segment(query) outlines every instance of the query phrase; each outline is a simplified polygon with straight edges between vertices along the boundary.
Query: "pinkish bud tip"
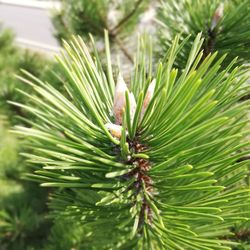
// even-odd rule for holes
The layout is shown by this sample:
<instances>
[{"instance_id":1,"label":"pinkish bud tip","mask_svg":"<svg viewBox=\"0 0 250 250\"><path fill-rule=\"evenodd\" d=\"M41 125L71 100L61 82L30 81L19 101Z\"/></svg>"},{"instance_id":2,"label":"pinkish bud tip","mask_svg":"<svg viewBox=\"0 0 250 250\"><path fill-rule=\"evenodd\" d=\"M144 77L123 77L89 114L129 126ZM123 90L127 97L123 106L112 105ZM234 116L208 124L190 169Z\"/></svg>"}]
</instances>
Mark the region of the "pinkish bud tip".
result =
<instances>
[{"instance_id":1,"label":"pinkish bud tip","mask_svg":"<svg viewBox=\"0 0 250 250\"><path fill-rule=\"evenodd\" d=\"M213 30L217 25L221 18L222 18L224 10L224 5L225 4L221 3L216 10L213 16L211 24L211 30Z\"/></svg>"},{"instance_id":2,"label":"pinkish bud tip","mask_svg":"<svg viewBox=\"0 0 250 250\"><path fill-rule=\"evenodd\" d=\"M114 100L113 112L115 117L115 124L121 125L122 124L122 120L123 110L125 107L126 106L125 93L127 91L127 87L125 82L123 78L119 72L119 74L117 79L117 83L115 91Z\"/></svg>"},{"instance_id":3,"label":"pinkish bud tip","mask_svg":"<svg viewBox=\"0 0 250 250\"><path fill-rule=\"evenodd\" d=\"M120 73L118 76L117 83L115 91L114 102L113 112L115 117L115 124L120 125L122 124L122 120L123 112L126 106L126 101L125 94L128 89L126 83ZM130 111L130 116L132 120L134 116L136 108L136 103L135 98L132 92L129 93Z\"/></svg>"}]
</instances>

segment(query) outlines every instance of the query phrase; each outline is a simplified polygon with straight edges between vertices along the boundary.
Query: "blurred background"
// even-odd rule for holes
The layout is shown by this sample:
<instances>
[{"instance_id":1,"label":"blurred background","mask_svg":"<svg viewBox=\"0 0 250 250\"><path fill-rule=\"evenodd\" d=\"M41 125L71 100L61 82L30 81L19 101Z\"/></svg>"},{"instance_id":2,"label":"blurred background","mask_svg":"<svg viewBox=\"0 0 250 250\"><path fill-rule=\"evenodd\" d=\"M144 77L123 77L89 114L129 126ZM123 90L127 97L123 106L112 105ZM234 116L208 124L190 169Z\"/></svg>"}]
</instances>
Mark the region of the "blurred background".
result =
<instances>
[{"instance_id":1,"label":"blurred background","mask_svg":"<svg viewBox=\"0 0 250 250\"><path fill-rule=\"evenodd\" d=\"M51 12L56 9L60 8L60 2L54 2L34 0L0 0L0 15L2 26L2 28L10 28L14 32L16 36L15 41L18 45L31 49L35 49L39 51L46 52L58 51L59 47L59 43L53 35L54 30L53 25L51 21Z\"/></svg>"},{"instance_id":2,"label":"blurred background","mask_svg":"<svg viewBox=\"0 0 250 250\"><path fill-rule=\"evenodd\" d=\"M44 78L47 71L54 67L52 60L53 53L58 53L60 47L59 43L53 34L53 27L51 19L53 9L60 8L60 4L55 2L43 1L17 0L13 1L7 0L1 0L0 3L0 249L41 249L43 245L43 241L48 238L51 225L51 221L47 216L48 209L46 204L49 191L40 189L37 184L32 183L23 179L23 173L29 171L21 155L23 141L17 138L9 132L9 129L21 121L15 117L18 116L29 119L23 111L8 104L7 101L24 101L16 90L18 88L22 89L26 91L30 91L27 86L20 85L20 82L15 78L15 74L19 74L21 68L28 70L37 76Z\"/></svg>"}]
</instances>

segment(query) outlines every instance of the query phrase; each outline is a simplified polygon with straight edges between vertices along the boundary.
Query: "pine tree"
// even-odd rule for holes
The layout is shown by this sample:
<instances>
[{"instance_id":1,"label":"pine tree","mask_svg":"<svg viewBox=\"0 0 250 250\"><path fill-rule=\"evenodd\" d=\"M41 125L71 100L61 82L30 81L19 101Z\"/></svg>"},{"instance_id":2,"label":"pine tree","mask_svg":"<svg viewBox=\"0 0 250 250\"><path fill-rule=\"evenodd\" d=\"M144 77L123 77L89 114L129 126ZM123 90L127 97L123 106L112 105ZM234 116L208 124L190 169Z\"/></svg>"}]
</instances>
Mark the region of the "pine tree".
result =
<instances>
[{"instance_id":1,"label":"pine tree","mask_svg":"<svg viewBox=\"0 0 250 250\"><path fill-rule=\"evenodd\" d=\"M42 187L52 187L57 190L52 194L50 206L57 221L69 220L75 229L76 224L81 224L83 235L81 249L219 249L229 249L238 243L230 241L230 229L234 224L247 220L249 212L243 210L249 205L249 192L244 181L247 171L247 161L239 162L240 158L249 152L241 150L250 144L242 140L250 132L245 130L248 122L247 113L249 102L237 102L241 97L249 92L249 88L244 85L248 78L241 67L235 67L237 59L232 60L223 72L219 72L220 66L226 58L215 53L209 55L201 62L203 55L201 51L204 41L199 34L193 42L186 65L181 72L174 68L175 61L182 55L182 50L190 41L186 39L182 42L179 36L175 38L165 57L157 66L152 67L151 48L145 40L141 40L129 89L122 76L122 72L113 72L110 56L109 39L105 32L106 66L104 71L93 41L93 55L80 37L74 37L72 41L64 44L65 51L57 58L64 78L66 94L62 94L50 84L42 81L25 71L20 79L31 86L37 94L21 93L31 101L29 106L18 103L12 104L24 108L38 119L34 122L27 119L27 127L17 126L14 132L28 139L27 147L29 151L24 154L36 169L34 174L28 174L27 178L40 182ZM53 233L60 232L60 226Z\"/></svg>"},{"instance_id":2,"label":"pine tree","mask_svg":"<svg viewBox=\"0 0 250 250\"><path fill-rule=\"evenodd\" d=\"M171 41L177 34L181 34L181 39L183 40L189 35L193 38L201 31L204 38L203 46L200 48L204 50L203 59L210 53L218 51L220 55L227 53L228 55L223 63L222 68L223 70L235 57L239 57L238 64L249 63L250 53L250 2L247 0L227 0L223 1L219 0L206 0L202 1L196 0L182 0L178 1L170 0L168 1L162 1L158 13L158 17L161 28L159 33L160 49L159 53L162 55L171 45ZM181 68L185 65L192 43L187 41L182 52L175 63Z\"/></svg>"}]
</instances>

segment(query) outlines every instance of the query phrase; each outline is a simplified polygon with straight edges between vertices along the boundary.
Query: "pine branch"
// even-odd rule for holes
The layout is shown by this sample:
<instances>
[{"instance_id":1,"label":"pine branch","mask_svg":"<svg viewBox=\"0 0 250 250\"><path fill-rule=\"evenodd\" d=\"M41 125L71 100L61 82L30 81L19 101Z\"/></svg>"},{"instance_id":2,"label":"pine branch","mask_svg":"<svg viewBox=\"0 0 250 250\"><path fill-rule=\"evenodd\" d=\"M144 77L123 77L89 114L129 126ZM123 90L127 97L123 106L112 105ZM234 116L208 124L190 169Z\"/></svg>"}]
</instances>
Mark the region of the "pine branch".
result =
<instances>
[{"instance_id":1,"label":"pine branch","mask_svg":"<svg viewBox=\"0 0 250 250\"><path fill-rule=\"evenodd\" d=\"M245 221L247 216L241 210L249 204L250 199L249 190L239 186L246 177L248 160L239 162L241 158L249 155L249 151L244 151L249 142L242 143L242 138L250 134L245 129L248 123L246 116L249 106L247 102L238 103L238 95L247 94L248 89L243 87L247 79L240 75L240 68L234 67L236 59L223 71L218 74L220 66L225 60L225 56L217 58L217 54L210 54L200 63L203 40L200 33L193 42L186 65L179 74L173 65L188 41L180 42L180 35L175 38L163 61L152 68L152 59L145 56L151 54L151 48L145 40L140 40L131 84L129 89L120 72L116 78L116 85L113 75L108 36L106 32L106 71L102 67L96 47L92 56L82 38L74 37L70 43L65 42L65 48L58 60L61 73L64 77L66 96L48 83L42 81L25 71L19 79L31 86L36 94L23 93L30 101L29 106L18 103L12 103L37 117L36 122L29 122L27 127L17 126L13 132L26 137L32 150L22 154L38 167L34 174L28 174L26 178L40 183L44 187L52 187L57 191L52 194L50 206L55 217L67 217L75 225L80 221L84 232L81 238L81 244L84 248L109 249L215 249L222 250L231 249L226 245L234 243L224 240L230 233L229 228L241 221Z\"/></svg>"},{"instance_id":2,"label":"pine branch","mask_svg":"<svg viewBox=\"0 0 250 250\"><path fill-rule=\"evenodd\" d=\"M123 44L121 40L115 35L111 35L110 33L111 39L111 40L115 41L115 42L123 53L128 60L133 64L133 59L132 55L131 55Z\"/></svg>"},{"instance_id":3,"label":"pine branch","mask_svg":"<svg viewBox=\"0 0 250 250\"><path fill-rule=\"evenodd\" d=\"M181 34L181 39L184 40L186 36L190 35L193 39L199 32L203 32L204 42L202 47L204 50L203 60L210 52L218 51L220 55L227 53L228 55L222 66L221 70L228 66L235 57L239 57L238 64L249 63L250 53L249 46L250 36L249 32L250 26L250 8L249 1L246 0L242 1L227 1L219 4L218 0L204 1L193 0L189 1L185 0L177 1L171 0L169 1L162 1L158 14L159 26L159 30L158 34L161 51L158 52L162 56L171 45L171 41L177 34ZM176 66L180 68L184 67L192 44L186 43L182 55L176 60Z\"/></svg>"},{"instance_id":4,"label":"pine branch","mask_svg":"<svg viewBox=\"0 0 250 250\"><path fill-rule=\"evenodd\" d=\"M250 94L249 94L247 95L246 95L240 98L240 101L245 101L250 99Z\"/></svg>"}]
</instances>

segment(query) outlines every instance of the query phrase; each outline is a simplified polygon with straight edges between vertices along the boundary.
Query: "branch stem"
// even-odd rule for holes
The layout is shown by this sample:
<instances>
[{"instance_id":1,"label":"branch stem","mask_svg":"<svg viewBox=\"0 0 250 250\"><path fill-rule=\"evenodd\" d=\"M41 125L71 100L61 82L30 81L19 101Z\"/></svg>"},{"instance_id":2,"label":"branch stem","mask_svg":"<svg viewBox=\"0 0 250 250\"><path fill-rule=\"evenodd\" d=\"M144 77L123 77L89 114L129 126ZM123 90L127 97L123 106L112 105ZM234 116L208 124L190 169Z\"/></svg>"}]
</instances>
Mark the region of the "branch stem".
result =
<instances>
[{"instance_id":1,"label":"branch stem","mask_svg":"<svg viewBox=\"0 0 250 250\"><path fill-rule=\"evenodd\" d=\"M135 4L134 8L125 16L121 19L119 23L112 29L111 28L111 32L114 34L117 34L122 26L135 14L140 5L143 1L144 0L138 0Z\"/></svg>"}]
</instances>

